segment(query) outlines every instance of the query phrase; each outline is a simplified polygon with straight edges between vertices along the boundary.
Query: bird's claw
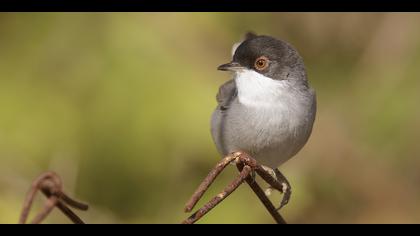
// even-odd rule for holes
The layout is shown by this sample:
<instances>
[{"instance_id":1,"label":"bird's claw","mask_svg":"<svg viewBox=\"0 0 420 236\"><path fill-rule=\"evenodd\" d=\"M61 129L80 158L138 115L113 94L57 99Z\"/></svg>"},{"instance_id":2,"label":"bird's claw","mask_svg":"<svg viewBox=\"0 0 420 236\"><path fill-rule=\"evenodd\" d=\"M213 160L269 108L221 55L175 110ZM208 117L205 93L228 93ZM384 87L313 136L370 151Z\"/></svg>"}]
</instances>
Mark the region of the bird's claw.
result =
<instances>
[{"instance_id":1,"label":"bird's claw","mask_svg":"<svg viewBox=\"0 0 420 236\"><path fill-rule=\"evenodd\" d=\"M285 182L282 183L283 189L282 188L283 196L280 205L276 210L280 210L281 209L286 205L288 204L291 197L291 188L289 184Z\"/></svg>"}]
</instances>

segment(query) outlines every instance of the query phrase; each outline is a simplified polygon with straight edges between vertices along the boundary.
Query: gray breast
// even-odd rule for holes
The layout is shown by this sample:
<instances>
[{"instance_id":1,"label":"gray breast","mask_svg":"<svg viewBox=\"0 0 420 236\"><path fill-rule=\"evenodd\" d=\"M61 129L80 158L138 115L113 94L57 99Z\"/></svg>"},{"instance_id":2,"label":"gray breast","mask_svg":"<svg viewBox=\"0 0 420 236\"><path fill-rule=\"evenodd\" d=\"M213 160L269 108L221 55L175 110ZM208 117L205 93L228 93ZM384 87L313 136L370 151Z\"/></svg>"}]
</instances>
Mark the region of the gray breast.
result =
<instances>
[{"instance_id":1,"label":"gray breast","mask_svg":"<svg viewBox=\"0 0 420 236\"><path fill-rule=\"evenodd\" d=\"M213 113L211 123L211 128L213 139L219 152L223 156L235 151L245 151L249 153L262 164L274 168L279 166L297 153L304 145L307 141L310 135L315 117L316 107L315 94L312 89L302 88L302 89L283 92L278 101L271 106L257 107L253 107L247 106L239 102L237 97L232 96L228 103L220 104Z\"/></svg>"}]
</instances>

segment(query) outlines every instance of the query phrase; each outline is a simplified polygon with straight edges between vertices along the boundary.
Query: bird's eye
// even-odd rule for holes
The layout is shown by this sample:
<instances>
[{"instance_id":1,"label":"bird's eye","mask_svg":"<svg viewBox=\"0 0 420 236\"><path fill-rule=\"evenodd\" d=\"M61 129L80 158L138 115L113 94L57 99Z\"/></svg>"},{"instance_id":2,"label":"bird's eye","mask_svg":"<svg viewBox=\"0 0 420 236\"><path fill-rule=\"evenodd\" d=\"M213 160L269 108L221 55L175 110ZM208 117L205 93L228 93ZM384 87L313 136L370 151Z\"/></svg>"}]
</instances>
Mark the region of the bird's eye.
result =
<instances>
[{"instance_id":1,"label":"bird's eye","mask_svg":"<svg viewBox=\"0 0 420 236\"><path fill-rule=\"evenodd\" d=\"M262 56L258 58L257 58L255 62L255 66L254 64L255 69L260 70L260 71L266 69L268 66L268 58L264 57L266 56Z\"/></svg>"}]
</instances>

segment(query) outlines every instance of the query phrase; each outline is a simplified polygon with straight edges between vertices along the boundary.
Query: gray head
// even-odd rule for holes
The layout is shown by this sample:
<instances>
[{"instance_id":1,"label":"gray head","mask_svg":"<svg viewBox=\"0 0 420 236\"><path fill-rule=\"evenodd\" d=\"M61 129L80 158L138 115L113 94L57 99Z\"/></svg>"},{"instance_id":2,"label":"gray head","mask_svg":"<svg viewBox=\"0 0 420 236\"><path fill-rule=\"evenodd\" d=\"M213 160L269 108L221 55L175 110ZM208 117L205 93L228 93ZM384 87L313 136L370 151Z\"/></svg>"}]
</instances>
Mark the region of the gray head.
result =
<instances>
[{"instance_id":1,"label":"gray head","mask_svg":"<svg viewBox=\"0 0 420 236\"><path fill-rule=\"evenodd\" d=\"M306 75L303 61L296 49L287 43L269 36L258 36L249 32L244 40L237 48L233 56L232 62L219 66L217 69L227 71L237 71L243 69L247 69L252 70L274 80L282 80L289 79L306 81Z\"/></svg>"}]
</instances>

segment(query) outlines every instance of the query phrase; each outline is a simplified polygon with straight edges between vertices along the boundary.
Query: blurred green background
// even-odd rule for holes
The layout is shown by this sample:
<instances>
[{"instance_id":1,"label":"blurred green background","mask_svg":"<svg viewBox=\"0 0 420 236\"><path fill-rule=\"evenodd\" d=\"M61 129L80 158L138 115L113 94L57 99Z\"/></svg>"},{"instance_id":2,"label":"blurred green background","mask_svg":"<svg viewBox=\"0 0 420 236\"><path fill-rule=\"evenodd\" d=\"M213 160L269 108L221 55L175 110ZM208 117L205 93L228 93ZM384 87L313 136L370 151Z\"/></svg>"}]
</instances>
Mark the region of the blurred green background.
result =
<instances>
[{"instance_id":1,"label":"blurred green background","mask_svg":"<svg viewBox=\"0 0 420 236\"><path fill-rule=\"evenodd\" d=\"M179 223L189 215L183 212L183 205L219 157L210 136L209 118L216 104L215 97L219 85L229 79L230 75L216 70L217 66L230 60L231 46L248 30L281 38L293 44L304 57L311 85L317 90L318 112L312 136L303 151L280 168L294 187L292 200L282 213L289 223L420 223L420 108L420 14L292 13L23 13L0 13L0 223L16 223L25 194L33 179L43 171L54 170L62 176L68 194L91 204L91 210L79 214L87 223ZM272 219L248 187L244 185L198 223L273 223ZM222 189L237 172L232 166L213 186L200 205ZM70 222L55 210L46 223L65 223ZM272 200L278 202L281 195L273 194ZM40 196L35 211L43 204Z\"/></svg>"}]
</instances>

